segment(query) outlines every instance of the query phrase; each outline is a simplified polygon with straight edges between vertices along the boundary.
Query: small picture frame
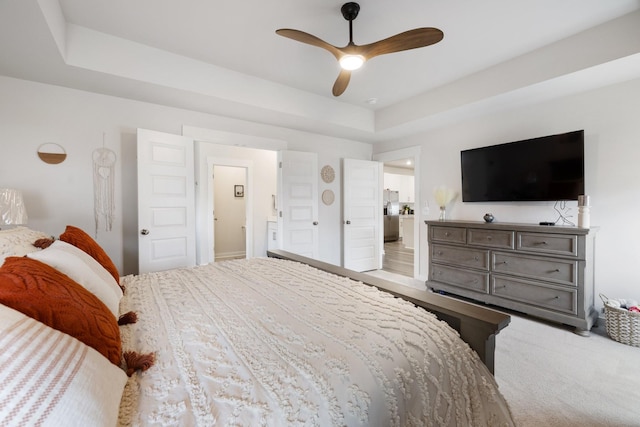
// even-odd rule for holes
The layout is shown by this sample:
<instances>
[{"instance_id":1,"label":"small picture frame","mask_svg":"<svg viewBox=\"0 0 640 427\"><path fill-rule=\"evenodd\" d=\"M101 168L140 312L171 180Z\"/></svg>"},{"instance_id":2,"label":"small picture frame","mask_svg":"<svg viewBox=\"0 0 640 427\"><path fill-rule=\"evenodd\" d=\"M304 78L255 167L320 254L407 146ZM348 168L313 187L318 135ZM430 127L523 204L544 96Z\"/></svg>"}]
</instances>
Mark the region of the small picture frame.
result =
<instances>
[{"instance_id":1,"label":"small picture frame","mask_svg":"<svg viewBox=\"0 0 640 427\"><path fill-rule=\"evenodd\" d=\"M244 197L244 185L234 185L234 196L237 197Z\"/></svg>"}]
</instances>

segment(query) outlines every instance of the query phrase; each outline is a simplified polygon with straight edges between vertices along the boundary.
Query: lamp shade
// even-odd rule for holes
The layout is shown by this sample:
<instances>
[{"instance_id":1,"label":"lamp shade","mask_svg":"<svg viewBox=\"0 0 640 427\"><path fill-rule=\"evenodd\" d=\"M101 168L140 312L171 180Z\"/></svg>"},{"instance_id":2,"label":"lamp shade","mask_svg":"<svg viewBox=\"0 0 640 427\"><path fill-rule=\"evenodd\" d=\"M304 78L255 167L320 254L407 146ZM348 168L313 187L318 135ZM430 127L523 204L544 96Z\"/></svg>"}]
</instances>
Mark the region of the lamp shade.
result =
<instances>
[{"instance_id":1,"label":"lamp shade","mask_svg":"<svg viewBox=\"0 0 640 427\"><path fill-rule=\"evenodd\" d=\"M0 188L0 225L16 225L27 224L28 218L21 191L16 189Z\"/></svg>"}]
</instances>

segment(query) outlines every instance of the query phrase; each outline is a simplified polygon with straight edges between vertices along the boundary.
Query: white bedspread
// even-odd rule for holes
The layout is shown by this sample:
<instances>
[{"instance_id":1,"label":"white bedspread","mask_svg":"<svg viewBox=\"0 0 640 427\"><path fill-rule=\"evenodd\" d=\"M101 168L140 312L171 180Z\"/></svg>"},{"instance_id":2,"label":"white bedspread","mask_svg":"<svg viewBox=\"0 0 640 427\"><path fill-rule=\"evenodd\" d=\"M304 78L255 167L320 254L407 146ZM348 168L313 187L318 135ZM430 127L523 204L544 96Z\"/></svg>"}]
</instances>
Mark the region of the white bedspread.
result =
<instances>
[{"instance_id":1,"label":"white bedspread","mask_svg":"<svg viewBox=\"0 0 640 427\"><path fill-rule=\"evenodd\" d=\"M138 323L122 327L123 349L155 353L157 363L146 372L135 374L126 385L119 421L123 425L212 426L415 426L423 425L486 426L513 425L508 407L500 393L492 376L476 355L453 330L430 313L369 286L323 272L301 264L275 259L255 258L123 278L126 291L120 312L137 311Z\"/></svg>"}]
</instances>

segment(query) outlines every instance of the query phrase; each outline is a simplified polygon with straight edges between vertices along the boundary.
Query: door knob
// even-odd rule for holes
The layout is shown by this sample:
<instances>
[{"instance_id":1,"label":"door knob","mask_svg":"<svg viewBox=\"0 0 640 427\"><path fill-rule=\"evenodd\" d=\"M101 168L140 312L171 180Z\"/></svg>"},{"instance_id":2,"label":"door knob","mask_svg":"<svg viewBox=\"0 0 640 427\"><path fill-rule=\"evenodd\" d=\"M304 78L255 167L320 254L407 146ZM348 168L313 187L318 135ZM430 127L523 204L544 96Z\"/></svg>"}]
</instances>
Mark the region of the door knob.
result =
<instances>
[{"instance_id":1,"label":"door knob","mask_svg":"<svg viewBox=\"0 0 640 427\"><path fill-rule=\"evenodd\" d=\"M351 223L350 219L349 221L348 219L346 222L347 225L350 225Z\"/></svg>"},{"instance_id":2,"label":"door knob","mask_svg":"<svg viewBox=\"0 0 640 427\"><path fill-rule=\"evenodd\" d=\"M313 224L315 226L319 225L318 224L318 221L314 221Z\"/></svg>"},{"instance_id":3,"label":"door knob","mask_svg":"<svg viewBox=\"0 0 640 427\"><path fill-rule=\"evenodd\" d=\"M141 235L147 235L149 234L149 230L145 229L142 229L141 231Z\"/></svg>"}]
</instances>

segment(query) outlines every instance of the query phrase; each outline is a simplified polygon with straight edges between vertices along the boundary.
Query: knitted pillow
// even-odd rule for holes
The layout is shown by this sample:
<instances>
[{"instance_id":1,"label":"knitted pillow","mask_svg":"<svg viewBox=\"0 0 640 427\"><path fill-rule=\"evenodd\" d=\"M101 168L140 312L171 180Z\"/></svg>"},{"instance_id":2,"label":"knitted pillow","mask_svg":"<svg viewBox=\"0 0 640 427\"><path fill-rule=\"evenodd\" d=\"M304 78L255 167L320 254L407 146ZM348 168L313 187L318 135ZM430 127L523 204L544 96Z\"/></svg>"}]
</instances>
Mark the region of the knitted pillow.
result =
<instances>
[{"instance_id":1,"label":"knitted pillow","mask_svg":"<svg viewBox=\"0 0 640 427\"><path fill-rule=\"evenodd\" d=\"M77 247L93 257L97 261L112 275L118 284L120 284L120 279L118 270L112 261L106 253L98 244L94 239L90 237L87 233L80 229L71 225L67 225L64 233L60 235L59 239Z\"/></svg>"},{"instance_id":2,"label":"knitted pillow","mask_svg":"<svg viewBox=\"0 0 640 427\"><path fill-rule=\"evenodd\" d=\"M116 318L111 312L97 297L62 273L39 261L25 257L8 257L0 270L0 303L15 309L53 328L70 335L96 350L118 367L121 360L121 343L119 329Z\"/></svg>"},{"instance_id":3,"label":"knitted pillow","mask_svg":"<svg viewBox=\"0 0 640 427\"><path fill-rule=\"evenodd\" d=\"M3 263L5 258L11 256L23 256L31 252L37 251L40 249L32 244L36 241L36 240L51 237L42 232L30 229L22 226L20 226L13 228L0 230L0 267Z\"/></svg>"},{"instance_id":4,"label":"knitted pillow","mask_svg":"<svg viewBox=\"0 0 640 427\"><path fill-rule=\"evenodd\" d=\"M109 272L105 269L92 257L80 249L70 244L60 240L56 240L52 245L40 251L27 254L28 257L42 262L54 268L64 274L99 298L110 310L117 318L119 314L119 303L124 294Z\"/></svg>"}]
</instances>

